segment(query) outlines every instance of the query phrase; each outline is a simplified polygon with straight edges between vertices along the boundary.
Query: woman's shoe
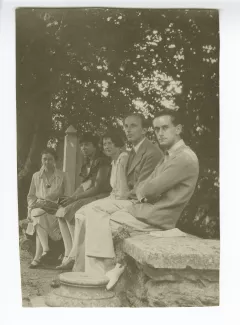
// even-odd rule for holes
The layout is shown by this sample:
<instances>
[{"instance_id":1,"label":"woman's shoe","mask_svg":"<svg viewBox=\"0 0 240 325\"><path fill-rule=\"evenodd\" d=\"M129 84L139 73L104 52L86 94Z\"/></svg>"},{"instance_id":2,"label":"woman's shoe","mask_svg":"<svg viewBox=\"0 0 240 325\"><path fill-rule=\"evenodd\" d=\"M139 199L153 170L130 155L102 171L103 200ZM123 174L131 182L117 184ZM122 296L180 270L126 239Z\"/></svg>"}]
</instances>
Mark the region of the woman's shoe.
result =
<instances>
[{"instance_id":1,"label":"woman's shoe","mask_svg":"<svg viewBox=\"0 0 240 325\"><path fill-rule=\"evenodd\" d=\"M33 260L29 266L30 269L34 269L38 268L40 264L41 264L39 260Z\"/></svg>"},{"instance_id":2,"label":"woman's shoe","mask_svg":"<svg viewBox=\"0 0 240 325\"><path fill-rule=\"evenodd\" d=\"M39 261L41 262L39 263L47 264L47 262L52 261L52 254L50 250L46 252L43 252L42 256L41 256Z\"/></svg>"},{"instance_id":3,"label":"woman's shoe","mask_svg":"<svg viewBox=\"0 0 240 325\"><path fill-rule=\"evenodd\" d=\"M69 259L63 264L60 264L62 265L56 267L57 270L70 271L72 270L75 263L75 259L71 258L67 258Z\"/></svg>"},{"instance_id":4,"label":"woman's shoe","mask_svg":"<svg viewBox=\"0 0 240 325\"><path fill-rule=\"evenodd\" d=\"M64 256L62 260L60 265L56 266L56 269L60 269L58 268L61 267L67 262L68 258L68 256Z\"/></svg>"},{"instance_id":5,"label":"woman's shoe","mask_svg":"<svg viewBox=\"0 0 240 325\"><path fill-rule=\"evenodd\" d=\"M62 260L62 263L60 264L65 264L67 261L69 257L68 256L64 256Z\"/></svg>"}]
</instances>

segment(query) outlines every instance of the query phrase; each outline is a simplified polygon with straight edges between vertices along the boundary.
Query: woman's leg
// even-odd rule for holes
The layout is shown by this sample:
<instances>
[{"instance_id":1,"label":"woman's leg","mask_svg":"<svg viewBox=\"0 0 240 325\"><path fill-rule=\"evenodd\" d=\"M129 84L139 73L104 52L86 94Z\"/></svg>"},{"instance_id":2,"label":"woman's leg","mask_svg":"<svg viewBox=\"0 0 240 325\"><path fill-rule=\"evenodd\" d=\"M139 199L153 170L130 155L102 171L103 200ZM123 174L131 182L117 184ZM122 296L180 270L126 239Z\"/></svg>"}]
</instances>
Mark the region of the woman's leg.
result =
<instances>
[{"instance_id":1,"label":"woman's leg","mask_svg":"<svg viewBox=\"0 0 240 325\"><path fill-rule=\"evenodd\" d=\"M75 260L78 253L79 248L81 245L81 231L86 222L86 215L88 222L89 226L87 232L87 242L89 243L100 252L101 252L101 248L104 251L101 260L110 260L115 256L112 241L111 230L109 227L109 215L126 206L131 205L131 202L127 201L113 200L105 199L101 199L88 204L84 206L77 211L75 215L75 227L73 243L72 249L69 255L69 259L65 263L63 270L72 269ZM86 251L84 256L97 256L94 254L90 254ZM98 242L94 244L97 236ZM91 226L89 223L89 217L91 220ZM88 269L92 269L91 265ZM99 228L102 230L99 233ZM92 259L90 263L92 266ZM90 264L87 262L86 266ZM91 236L88 234L91 233Z\"/></svg>"},{"instance_id":2,"label":"woman's leg","mask_svg":"<svg viewBox=\"0 0 240 325\"><path fill-rule=\"evenodd\" d=\"M73 241L72 248L69 254L67 259L59 266L58 265L57 269L64 270L72 270L75 264L76 258L80 248L82 247L83 243L81 243L81 239L82 239L80 236L82 228L84 225L85 219L83 220L76 220L75 223L74 236ZM81 265L81 267L84 267L84 265Z\"/></svg>"},{"instance_id":3,"label":"woman's leg","mask_svg":"<svg viewBox=\"0 0 240 325\"><path fill-rule=\"evenodd\" d=\"M77 250L79 246L80 242L80 236L81 230L85 221L85 218L80 218L82 219L76 219L75 222L74 236L73 241L72 249L70 253L69 252L69 257L74 259L76 258Z\"/></svg>"},{"instance_id":4,"label":"woman's leg","mask_svg":"<svg viewBox=\"0 0 240 325\"><path fill-rule=\"evenodd\" d=\"M69 221L66 222L72 239L72 243L74 239L75 224L74 222L67 222Z\"/></svg>"},{"instance_id":5,"label":"woman's leg","mask_svg":"<svg viewBox=\"0 0 240 325\"><path fill-rule=\"evenodd\" d=\"M34 261L38 261L40 258L43 252L43 249L39 238L37 234L36 235L36 250L35 254Z\"/></svg>"},{"instance_id":6,"label":"woman's leg","mask_svg":"<svg viewBox=\"0 0 240 325\"><path fill-rule=\"evenodd\" d=\"M37 223L36 228L36 234L39 238L43 251L44 252L48 252L49 250L48 239L48 235L46 231L39 225Z\"/></svg>"},{"instance_id":7,"label":"woman's leg","mask_svg":"<svg viewBox=\"0 0 240 325\"><path fill-rule=\"evenodd\" d=\"M72 248L72 237L69 229L68 224L65 219L61 218L58 218L59 225L63 240L64 244L65 252L64 256L69 256L69 254Z\"/></svg>"}]
</instances>

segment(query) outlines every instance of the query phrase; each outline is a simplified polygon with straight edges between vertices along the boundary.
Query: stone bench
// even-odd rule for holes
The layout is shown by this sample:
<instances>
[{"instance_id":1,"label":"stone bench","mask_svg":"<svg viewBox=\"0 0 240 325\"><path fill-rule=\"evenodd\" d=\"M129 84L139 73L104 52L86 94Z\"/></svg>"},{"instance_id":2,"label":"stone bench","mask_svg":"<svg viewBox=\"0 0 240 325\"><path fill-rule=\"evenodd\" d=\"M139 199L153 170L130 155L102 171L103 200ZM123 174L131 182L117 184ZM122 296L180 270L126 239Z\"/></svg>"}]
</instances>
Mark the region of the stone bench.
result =
<instances>
[{"instance_id":1,"label":"stone bench","mask_svg":"<svg viewBox=\"0 0 240 325\"><path fill-rule=\"evenodd\" d=\"M124 275L116 287L116 291L123 305L137 307L164 307L169 306L173 307L182 306L217 306L219 303L219 272L220 246L218 240L206 240L191 236L182 237L160 238L150 236L145 234L132 237L124 240L123 249L127 256L127 269Z\"/></svg>"},{"instance_id":2,"label":"stone bench","mask_svg":"<svg viewBox=\"0 0 240 325\"><path fill-rule=\"evenodd\" d=\"M215 306L219 305L219 272L220 244L219 240L202 239L189 235L185 237L174 237L162 238L154 237L148 234L135 235L123 241L122 249L126 256L127 268L114 290L120 301L120 306L143 307L164 307L169 306L173 307L182 306ZM23 247L21 248L30 252L29 248ZM23 230L26 227L25 222L22 226Z\"/></svg>"}]
</instances>

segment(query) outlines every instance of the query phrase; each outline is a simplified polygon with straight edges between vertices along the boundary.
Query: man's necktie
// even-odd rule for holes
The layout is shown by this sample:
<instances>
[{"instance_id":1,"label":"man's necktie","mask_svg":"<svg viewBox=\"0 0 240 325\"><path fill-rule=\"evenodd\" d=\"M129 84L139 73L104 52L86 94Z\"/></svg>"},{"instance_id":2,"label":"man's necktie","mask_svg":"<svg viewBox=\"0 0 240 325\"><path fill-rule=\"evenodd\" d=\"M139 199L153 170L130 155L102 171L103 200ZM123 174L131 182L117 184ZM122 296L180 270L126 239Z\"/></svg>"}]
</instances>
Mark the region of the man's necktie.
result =
<instances>
[{"instance_id":1,"label":"man's necktie","mask_svg":"<svg viewBox=\"0 0 240 325\"><path fill-rule=\"evenodd\" d=\"M129 156L128 163L128 167L129 169L131 165L136 154L134 149L132 149Z\"/></svg>"},{"instance_id":2,"label":"man's necktie","mask_svg":"<svg viewBox=\"0 0 240 325\"><path fill-rule=\"evenodd\" d=\"M164 159L164 163L168 161L169 157L169 153L167 150L165 153Z\"/></svg>"}]
</instances>

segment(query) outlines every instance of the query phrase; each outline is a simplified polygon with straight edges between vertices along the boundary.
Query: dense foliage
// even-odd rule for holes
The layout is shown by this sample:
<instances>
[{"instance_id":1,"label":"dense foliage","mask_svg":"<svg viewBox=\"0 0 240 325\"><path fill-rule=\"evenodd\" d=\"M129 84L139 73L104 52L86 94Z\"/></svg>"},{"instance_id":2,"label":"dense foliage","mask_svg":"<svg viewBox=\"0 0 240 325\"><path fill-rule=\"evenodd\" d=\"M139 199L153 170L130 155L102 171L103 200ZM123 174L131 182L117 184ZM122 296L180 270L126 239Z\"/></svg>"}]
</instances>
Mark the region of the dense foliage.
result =
<instances>
[{"instance_id":1,"label":"dense foliage","mask_svg":"<svg viewBox=\"0 0 240 325\"><path fill-rule=\"evenodd\" d=\"M184 139L196 152L199 158L201 169L197 190L189 206L178 224L181 229L206 237L219 237L219 186L218 181L219 171L218 167L219 153L219 104L218 91L219 69L219 32L218 11L212 10L89 9L17 9L16 14L17 103L19 210L20 219L25 217L25 209L26 195L32 174L39 167L40 153L43 147L50 141L56 144L63 138L66 128L72 124L80 134L85 131L101 132L110 125L117 126L124 115L130 111L141 110L148 120L163 106L181 110L185 117L185 126Z\"/></svg>"}]
</instances>

